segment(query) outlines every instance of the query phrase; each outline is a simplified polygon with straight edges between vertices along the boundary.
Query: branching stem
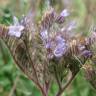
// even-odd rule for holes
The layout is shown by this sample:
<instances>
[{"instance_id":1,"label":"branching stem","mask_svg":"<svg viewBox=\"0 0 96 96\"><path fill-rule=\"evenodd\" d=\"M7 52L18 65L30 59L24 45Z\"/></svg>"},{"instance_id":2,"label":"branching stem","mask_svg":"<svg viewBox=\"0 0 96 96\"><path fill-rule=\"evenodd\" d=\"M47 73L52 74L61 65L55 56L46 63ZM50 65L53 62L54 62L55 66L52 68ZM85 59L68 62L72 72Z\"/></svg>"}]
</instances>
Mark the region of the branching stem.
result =
<instances>
[{"instance_id":1,"label":"branching stem","mask_svg":"<svg viewBox=\"0 0 96 96\"><path fill-rule=\"evenodd\" d=\"M75 75L72 75L68 81L63 87L61 90L60 89L56 95L57 96L61 96L64 91L69 85L72 81L74 79Z\"/></svg>"}]
</instances>

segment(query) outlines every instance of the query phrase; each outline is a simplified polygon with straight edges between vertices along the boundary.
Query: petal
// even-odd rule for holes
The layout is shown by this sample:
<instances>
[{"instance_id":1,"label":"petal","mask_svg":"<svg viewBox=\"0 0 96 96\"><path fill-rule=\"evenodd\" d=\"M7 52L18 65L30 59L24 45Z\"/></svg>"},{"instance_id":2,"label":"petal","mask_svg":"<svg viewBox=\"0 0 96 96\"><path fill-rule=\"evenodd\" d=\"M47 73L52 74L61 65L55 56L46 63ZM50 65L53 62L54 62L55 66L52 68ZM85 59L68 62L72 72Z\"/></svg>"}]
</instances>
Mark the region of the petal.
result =
<instances>
[{"instance_id":1,"label":"petal","mask_svg":"<svg viewBox=\"0 0 96 96\"><path fill-rule=\"evenodd\" d=\"M60 14L61 16L66 17L70 15L67 9L64 9Z\"/></svg>"},{"instance_id":2,"label":"petal","mask_svg":"<svg viewBox=\"0 0 96 96\"><path fill-rule=\"evenodd\" d=\"M93 57L92 56L92 52L88 50L84 50L81 55L87 58Z\"/></svg>"},{"instance_id":3,"label":"petal","mask_svg":"<svg viewBox=\"0 0 96 96\"><path fill-rule=\"evenodd\" d=\"M74 30L77 26L76 25L76 21L71 21L69 24L68 29L66 30L71 31L73 28Z\"/></svg>"},{"instance_id":4,"label":"petal","mask_svg":"<svg viewBox=\"0 0 96 96\"><path fill-rule=\"evenodd\" d=\"M54 54L56 57L60 57L64 55L66 51L67 47L66 45L64 46L56 46L55 51L54 49Z\"/></svg>"},{"instance_id":5,"label":"petal","mask_svg":"<svg viewBox=\"0 0 96 96\"><path fill-rule=\"evenodd\" d=\"M15 31L9 31L9 33L7 33L11 36L21 37L19 36L21 36L21 32Z\"/></svg>"},{"instance_id":6,"label":"petal","mask_svg":"<svg viewBox=\"0 0 96 96\"><path fill-rule=\"evenodd\" d=\"M19 31L20 31L24 30L24 26L20 25L18 27Z\"/></svg>"},{"instance_id":7,"label":"petal","mask_svg":"<svg viewBox=\"0 0 96 96\"><path fill-rule=\"evenodd\" d=\"M61 44L65 42L65 41L64 37L63 39L60 35L56 37L56 42L59 44Z\"/></svg>"},{"instance_id":8,"label":"petal","mask_svg":"<svg viewBox=\"0 0 96 96\"><path fill-rule=\"evenodd\" d=\"M56 57L60 57L64 54L63 53L64 50L60 48L55 48L54 53L54 54Z\"/></svg>"},{"instance_id":9,"label":"petal","mask_svg":"<svg viewBox=\"0 0 96 96\"><path fill-rule=\"evenodd\" d=\"M21 32L15 32L15 36L19 38L21 36Z\"/></svg>"},{"instance_id":10,"label":"petal","mask_svg":"<svg viewBox=\"0 0 96 96\"><path fill-rule=\"evenodd\" d=\"M47 49L51 48L51 43L49 42L48 43L47 42L45 46Z\"/></svg>"},{"instance_id":11,"label":"petal","mask_svg":"<svg viewBox=\"0 0 96 96\"><path fill-rule=\"evenodd\" d=\"M48 38L48 31L47 30L43 30L40 34L43 40Z\"/></svg>"},{"instance_id":12,"label":"petal","mask_svg":"<svg viewBox=\"0 0 96 96\"><path fill-rule=\"evenodd\" d=\"M19 36L21 36L21 32L24 28L22 25L20 26L10 26L9 28L9 32L7 33L11 36L21 37Z\"/></svg>"},{"instance_id":13,"label":"petal","mask_svg":"<svg viewBox=\"0 0 96 96\"><path fill-rule=\"evenodd\" d=\"M25 27L21 25L19 26L11 26L10 25L9 30L14 31L22 31L24 28Z\"/></svg>"}]
</instances>

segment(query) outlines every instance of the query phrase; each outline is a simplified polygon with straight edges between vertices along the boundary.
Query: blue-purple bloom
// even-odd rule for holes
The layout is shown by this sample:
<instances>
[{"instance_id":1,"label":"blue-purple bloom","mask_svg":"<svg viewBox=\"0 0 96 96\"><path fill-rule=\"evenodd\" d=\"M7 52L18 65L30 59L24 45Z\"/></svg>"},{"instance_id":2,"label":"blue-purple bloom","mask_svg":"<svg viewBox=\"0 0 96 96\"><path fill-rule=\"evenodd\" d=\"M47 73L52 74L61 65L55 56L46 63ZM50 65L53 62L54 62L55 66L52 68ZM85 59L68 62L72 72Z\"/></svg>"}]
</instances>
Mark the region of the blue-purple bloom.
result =
<instances>
[{"instance_id":1,"label":"blue-purple bloom","mask_svg":"<svg viewBox=\"0 0 96 96\"><path fill-rule=\"evenodd\" d=\"M61 57L65 54L67 47L67 45L64 38L59 35L60 36L57 36L53 39L55 40L49 40L49 41L45 43L45 48L47 49L48 53L48 57L51 58L54 56L57 57Z\"/></svg>"},{"instance_id":2,"label":"blue-purple bloom","mask_svg":"<svg viewBox=\"0 0 96 96\"><path fill-rule=\"evenodd\" d=\"M44 30L40 33L42 40L44 40L48 39L48 31L46 30Z\"/></svg>"},{"instance_id":3,"label":"blue-purple bloom","mask_svg":"<svg viewBox=\"0 0 96 96\"><path fill-rule=\"evenodd\" d=\"M64 23L65 19L65 17L69 16L70 15L67 9L64 9L60 14L58 17L57 15L56 22L60 24Z\"/></svg>"},{"instance_id":4,"label":"blue-purple bloom","mask_svg":"<svg viewBox=\"0 0 96 96\"><path fill-rule=\"evenodd\" d=\"M66 51L67 47L67 45L64 39L65 38L60 37L62 36L57 36L56 39L56 43L57 43L56 47L54 51L54 55L57 57L60 57L64 55Z\"/></svg>"},{"instance_id":5,"label":"blue-purple bloom","mask_svg":"<svg viewBox=\"0 0 96 96\"><path fill-rule=\"evenodd\" d=\"M51 42L47 42L45 46L47 49L51 48L52 46L51 47Z\"/></svg>"},{"instance_id":6,"label":"blue-purple bloom","mask_svg":"<svg viewBox=\"0 0 96 96\"><path fill-rule=\"evenodd\" d=\"M82 52L82 56L86 57L84 58L88 58L92 57L92 52L88 50L86 50Z\"/></svg>"},{"instance_id":7,"label":"blue-purple bloom","mask_svg":"<svg viewBox=\"0 0 96 96\"><path fill-rule=\"evenodd\" d=\"M21 25L17 26L11 26L10 25L8 34L11 36L20 37L21 35L21 31L25 28Z\"/></svg>"},{"instance_id":8,"label":"blue-purple bloom","mask_svg":"<svg viewBox=\"0 0 96 96\"><path fill-rule=\"evenodd\" d=\"M50 59L54 58L52 57L54 56L52 51L54 43L53 45L52 42L53 41L49 41L45 43L45 47L47 50L47 54L48 52L47 57Z\"/></svg>"},{"instance_id":9,"label":"blue-purple bloom","mask_svg":"<svg viewBox=\"0 0 96 96\"><path fill-rule=\"evenodd\" d=\"M60 14L60 16L66 17L70 15L67 9L64 9Z\"/></svg>"},{"instance_id":10,"label":"blue-purple bloom","mask_svg":"<svg viewBox=\"0 0 96 96\"><path fill-rule=\"evenodd\" d=\"M64 46L60 47L57 46L54 51L54 55L57 57L59 57L64 56L62 55L66 52L64 52L66 48L62 47Z\"/></svg>"},{"instance_id":11,"label":"blue-purple bloom","mask_svg":"<svg viewBox=\"0 0 96 96\"><path fill-rule=\"evenodd\" d=\"M21 36L21 32L24 28L24 26L19 24L19 22L17 18L15 17L13 18L14 24L14 25L9 26L9 30L8 34L11 36L20 37Z\"/></svg>"}]
</instances>

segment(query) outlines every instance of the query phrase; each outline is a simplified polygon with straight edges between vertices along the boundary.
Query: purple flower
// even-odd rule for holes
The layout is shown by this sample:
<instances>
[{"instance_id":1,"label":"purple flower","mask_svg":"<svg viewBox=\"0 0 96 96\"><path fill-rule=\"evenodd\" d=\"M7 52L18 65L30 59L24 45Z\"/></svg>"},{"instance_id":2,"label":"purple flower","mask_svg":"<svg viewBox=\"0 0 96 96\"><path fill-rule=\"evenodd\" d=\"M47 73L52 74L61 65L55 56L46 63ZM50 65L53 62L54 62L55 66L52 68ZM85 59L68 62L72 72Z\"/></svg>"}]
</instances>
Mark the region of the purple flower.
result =
<instances>
[{"instance_id":1,"label":"purple flower","mask_svg":"<svg viewBox=\"0 0 96 96\"><path fill-rule=\"evenodd\" d=\"M59 57L63 56L66 51L66 45L61 47L57 46L54 51L54 55L57 57Z\"/></svg>"},{"instance_id":2,"label":"purple flower","mask_svg":"<svg viewBox=\"0 0 96 96\"><path fill-rule=\"evenodd\" d=\"M42 40L44 40L48 39L48 31L46 30L44 30L40 33Z\"/></svg>"},{"instance_id":3,"label":"purple flower","mask_svg":"<svg viewBox=\"0 0 96 96\"><path fill-rule=\"evenodd\" d=\"M45 45L45 46L47 49L51 48L51 42L47 42Z\"/></svg>"},{"instance_id":4,"label":"purple flower","mask_svg":"<svg viewBox=\"0 0 96 96\"><path fill-rule=\"evenodd\" d=\"M54 40L50 40L46 42L45 43L45 47L47 50L48 54L48 58L51 58L52 60L53 56L60 57L64 55L66 51L67 47L67 45L64 38L63 38L59 35L55 37Z\"/></svg>"},{"instance_id":5,"label":"purple flower","mask_svg":"<svg viewBox=\"0 0 96 96\"><path fill-rule=\"evenodd\" d=\"M58 36L56 36L56 42L59 44L63 44L65 42L65 38L64 40L60 35Z\"/></svg>"},{"instance_id":6,"label":"purple flower","mask_svg":"<svg viewBox=\"0 0 96 96\"><path fill-rule=\"evenodd\" d=\"M64 22L65 21L65 17L69 16L69 13L67 9L64 9L56 19L56 22L60 24Z\"/></svg>"},{"instance_id":7,"label":"purple flower","mask_svg":"<svg viewBox=\"0 0 96 96\"><path fill-rule=\"evenodd\" d=\"M66 51L67 47L67 45L65 41L66 40L61 37L62 36L57 36L56 39L56 41L57 45L54 51L54 54L56 57L60 57L64 55Z\"/></svg>"},{"instance_id":8,"label":"purple flower","mask_svg":"<svg viewBox=\"0 0 96 96\"><path fill-rule=\"evenodd\" d=\"M9 26L9 30L8 34L11 36L20 37L21 36L21 32L24 28L24 26L19 24L19 21L18 20L14 15L13 19L14 25Z\"/></svg>"},{"instance_id":9,"label":"purple flower","mask_svg":"<svg viewBox=\"0 0 96 96\"><path fill-rule=\"evenodd\" d=\"M67 9L64 9L60 14L60 16L66 17L70 15Z\"/></svg>"},{"instance_id":10,"label":"purple flower","mask_svg":"<svg viewBox=\"0 0 96 96\"><path fill-rule=\"evenodd\" d=\"M52 48L53 50L52 41L47 41L49 42L45 43L45 47L47 50L47 54L48 52L47 57L50 59L52 59L54 55L53 56ZM54 44L53 43L53 45L54 45Z\"/></svg>"},{"instance_id":11,"label":"purple flower","mask_svg":"<svg viewBox=\"0 0 96 96\"><path fill-rule=\"evenodd\" d=\"M86 50L82 52L82 56L86 57L84 58L88 58L92 57L92 52L88 50Z\"/></svg>"},{"instance_id":12,"label":"purple flower","mask_svg":"<svg viewBox=\"0 0 96 96\"><path fill-rule=\"evenodd\" d=\"M19 36L21 36L21 32L24 28L22 25L14 26L15 25L9 27L9 32L7 33L11 36L21 37Z\"/></svg>"}]
</instances>

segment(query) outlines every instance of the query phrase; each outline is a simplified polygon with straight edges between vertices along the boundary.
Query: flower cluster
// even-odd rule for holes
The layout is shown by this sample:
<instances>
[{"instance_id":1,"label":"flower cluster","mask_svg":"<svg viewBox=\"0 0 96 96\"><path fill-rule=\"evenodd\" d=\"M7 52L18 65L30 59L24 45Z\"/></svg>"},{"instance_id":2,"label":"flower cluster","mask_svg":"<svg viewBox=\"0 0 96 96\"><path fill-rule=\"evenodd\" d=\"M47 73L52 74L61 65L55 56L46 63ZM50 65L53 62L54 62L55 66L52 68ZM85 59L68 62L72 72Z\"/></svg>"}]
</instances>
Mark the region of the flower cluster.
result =
<instances>
[{"instance_id":1,"label":"flower cluster","mask_svg":"<svg viewBox=\"0 0 96 96\"><path fill-rule=\"evenodd\" d=\"M92 32L92 34L88 37L83 37L79 35L74 35L75 31L76 30L72 30L78 27L75 20L70 21L70 19L66 20L70 14L68 10L66 9L65 9L59 14L58 15L52 7L48 12L45 12L44 17L43 15L39 28L34 22L32 13L29 14L21 20L21 22L20 23L16 17L14 17L14 24L9 26L8 34L5 36L4 40L10 50L16 61L16 62L22 70L31 80L41 89L43 96L47 96L48 93L46 93L49 89L50 82L55 81L57 81L59 88L58 94L55 96L60 96L60 95L64 90L68 84L72 81L75 76L80 70L81 68L89 58L92 62L96 64L96 55L94 60L93 56L96 52L93 49L94 42L96 42L96 30ZM65 84L65 78L69 76L66 75L70 75L69 73L71 73L71 79L68 78L69 81L67 82L65 86L62 86L64 82ZM86 73L87 71L87 75L91 75L91 73L94 75L95 70L91 70L87 68ZM2 33L1 31L4 29L0 27L0 32L2 36L3 31ZM9 37L6 42L6 36L8 35ZM10 37L18 37L15 39ZM96 82L95 79L94 82ZM23 36L22 34L23 32Z\"/></svg>"},{"instance_id":2,"label":"flower cluster","mask_svg":"<svg viewBox=\"0 0 96 96\"><path fill-rule=\"evenodd\" d=\"M59 35L60 36L56 36L53 40L49 40L45 45L46 48L48 52L48 58L52 58L51 59L55 56L56 57L61 57L65 54L67 49L67 45L65 39L63 38Z\"/></svg>"},{"instance_id":3,"label":"flower cluster","mask_svg":"<svg viewBox=\"0 0 96 96\"><path fill-rule=\"evenodd\" d=\"M58 32L55 32L55 31L53 28L54 32L51 31L53 30L51 30L54 25L54 28L56 23L57 23L56 27L59 23L60 24L64 23L65 19L65 17L69 16L69 13L67 9L65 9L59 14L61 15L57 15L55 11L53 9L48 13L47 13L45 17L43 19L41 23L41 30L40 35L46 49L47 49L48 53L48 58L52 58L51 59L54 57L61 57L65 54L67 49L68 49L68 44L67 46L66 39L64 37L63 35L62 37L61 30L58 30ZM69 28L70 27L69 29L70 31L72 26L73 28L73 24L70 24ZM48 26L50 27L47 27Z\"/></svg>"}]
</instances>

